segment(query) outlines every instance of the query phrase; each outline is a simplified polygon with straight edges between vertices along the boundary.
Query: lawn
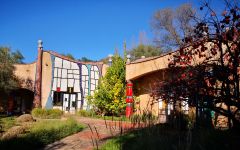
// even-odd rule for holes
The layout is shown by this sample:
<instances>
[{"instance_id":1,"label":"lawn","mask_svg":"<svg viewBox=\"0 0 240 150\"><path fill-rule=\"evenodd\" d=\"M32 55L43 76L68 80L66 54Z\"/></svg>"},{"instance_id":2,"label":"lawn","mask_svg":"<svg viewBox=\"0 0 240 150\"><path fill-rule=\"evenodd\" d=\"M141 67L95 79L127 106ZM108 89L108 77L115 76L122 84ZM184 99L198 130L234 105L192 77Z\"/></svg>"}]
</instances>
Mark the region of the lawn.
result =
<instances>
[{"instance_id":1,"label":"lawn","mask_svg":"<svg viewBox=\"0 0 240 150\"><path fill-rule=\"evenodd\" d=\"M239 150L240 144L240 135L234 132L230 131L224 131L209 129L201 129L185 131L176 130L163 125L158 125L149 128L145 128L140 130L131 132L127 134L109 140L99 149L104 150Z\"/></svg>"},{"instance_id":2,"label":"lawn","mask_svg":"<svg viewBox=\"0 0 240 150\"><path fill-rule=\"evenodd\" d=\"M35 122L31 123L30 127L22 134L17 135L17 136L12 138L2 139L0 141L0 149L37 149L42 147L45 145L53 142L67 136L80 131L84 128L84 126L77 123L77 121L71 118L68 118L68 119L64 121L59 119L42 119Z\"/></svg>"}]
</instances>

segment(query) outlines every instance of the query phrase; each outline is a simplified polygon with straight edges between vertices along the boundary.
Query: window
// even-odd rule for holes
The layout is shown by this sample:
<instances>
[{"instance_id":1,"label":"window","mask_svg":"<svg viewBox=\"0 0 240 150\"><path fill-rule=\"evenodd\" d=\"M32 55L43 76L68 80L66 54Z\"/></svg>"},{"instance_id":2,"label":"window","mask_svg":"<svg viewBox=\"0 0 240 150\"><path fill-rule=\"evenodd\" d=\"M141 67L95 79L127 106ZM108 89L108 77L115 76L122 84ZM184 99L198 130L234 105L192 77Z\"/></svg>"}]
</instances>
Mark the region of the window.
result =
<instances>
[{"instance_id":1,"label":"window","mask_svg":"<svg viewBox=\"0 0 240 150\"><path fill-rule=\"evenodd\" d=\"M54 92L53 99L53 105L56 106L62 106L62 99L63 93L61 92Z\"/></svg>"}]
</instances>

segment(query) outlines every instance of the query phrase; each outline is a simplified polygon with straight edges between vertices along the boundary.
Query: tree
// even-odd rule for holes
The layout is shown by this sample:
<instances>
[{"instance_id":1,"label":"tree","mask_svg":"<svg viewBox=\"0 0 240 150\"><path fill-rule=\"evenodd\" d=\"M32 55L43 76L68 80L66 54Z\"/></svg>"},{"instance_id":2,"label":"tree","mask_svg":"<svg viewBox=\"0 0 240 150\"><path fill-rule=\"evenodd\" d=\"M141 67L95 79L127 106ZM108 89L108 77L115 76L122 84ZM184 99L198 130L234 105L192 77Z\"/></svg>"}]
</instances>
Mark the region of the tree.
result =
<instances>
[{"instance_id":1,"label":"tree","mask_svg":"<svg viewBox=\"0 0 240 150\"><path fill-rule=\"evenodd\" d=\"M75 59L73 55L69 53L65 54L60 54L70 59L75 60Z\"/></svg>"},{"instance_id":2,"label":"tree","mask_svg":"<svg viewBox=\"0 0 240 150\"><path fill-rule=\"evenodd\" d=\"M141 56L149 57L154 56L158 56L162 53L161 49L158 48L150 45L145 45L141 44L131 50L127 52L131 55L131 59L134 60L141 58Z\"/></svg>"},{"instance_id":3,"label":"tree","mask_svg":"<svg viewBox=\"0 0 240 150\"><path fill-rule=\"evenodd\" d=\"M155 41L161 47L165 50L170 50L183 45L184 41L183 42L184 37L188 37L191 36L193 29L193 22L195 14L195 11L190 4L184 4L174 10L169 8L162 9L156 12L153 17L152 23L152 27L155 32L157 36Z\"/></svg>"},{"instance_id":4,"label":"tree","mask_svg":"<svg viewBox=\"0 0 240 150\"><path fill-rule=\"evenodd\" d=\"M24 62L23 63L24 56L22 54L18 49L16 52L12 52L12 54L14 62L15 63L19 64L23 64Z\"/></svg>"},{"instance_id":5,"label":"tree","mask_svg":"<svg viewBox=\"0 0 240 150\"><path fill-rule=\"evenodd\" d=\"M125 101L125 62L120 56L116 55L114 55L112 59L113 59L112 64L108 69L105 76L100 79L98 87L93 96L88 98L89 101L93 106L96 111L101 114L112 115L119 115L123 113L125 109L126 104Z\"/></svg>"},{"instance_id":6,"label":"tree","mask_svg":"<svg viewBox=\"0 0 240 150\"><path fill-rule=\"evenodd\" d=\"M18 50L17 53L12 53L10 49L7 47L0 47L0 91L6 93L7 93L11 90L16 88L20 86L20 82L18 78L14 75L14 68L15 70L14 63L17 63L22 61L20 60L24 57L19 57L17 56L22 56L20 52Z\"/></svg>"},{"instance_id":7,"label":"tree","mask_svg":"<svg viewBox=\"0 0 240 150\"><path fill-rule=\"evenodd\" d=\"M77 59L80 61L87 62L93 62L95 61L87 58L87 57L82 57L81 59Z\"/></svg>"},{"instance_id":8,"label":"tree","mask_svg":"<svg viewBox=\"0 0 240 150\"><path fill-rule=\"evenodd\" d=\"M239 67L240 55L240 12L239 5L234 2L236 1L225 1L226 6L226 10L223 11L221 16L211 8L209 3L204 2L200 10L206 10L206 17L199 22L197 22L194 31L195 34L185 40L185 47L183 47L173 54L169 64L171 71L177 70L179 74L173 74L170 80L164 83L158 83L158 87L154 94L157 96L164 95L165 99L170 99L174 101L181 98L190 98L186 101L196 107L196 115L201 110L208 110L203 113L208 113L208 117L211 111L215 113L215 116L222 115L228 117L228 122L229 128L233 127L239 129L240 125L240 102L239 73L240 65Z\"/></svg>"}]
</instances>

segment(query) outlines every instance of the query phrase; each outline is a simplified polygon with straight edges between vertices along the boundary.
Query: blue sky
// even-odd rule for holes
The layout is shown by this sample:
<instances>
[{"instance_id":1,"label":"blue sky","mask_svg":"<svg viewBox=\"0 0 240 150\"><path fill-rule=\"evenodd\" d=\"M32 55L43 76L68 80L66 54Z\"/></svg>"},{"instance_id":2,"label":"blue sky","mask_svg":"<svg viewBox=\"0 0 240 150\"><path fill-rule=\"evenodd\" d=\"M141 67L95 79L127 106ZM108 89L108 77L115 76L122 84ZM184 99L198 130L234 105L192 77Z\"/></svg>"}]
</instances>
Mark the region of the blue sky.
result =
<instances>
[{"instance_id":1,"label":"blue sky","mask_svg":"<svg viewBox=\"0 0 240 150\"><path fill-rule=\"evenodd\" d=\"M20 50L25 58L24 62L31 62L35 60L37 56L37 43L38 39L42 39L43 41L44 50L53 50L59 53L70 53L76 58L86 57L94 60L98 60L106 56L111 53L114 53L114 49L117 48L120 53L122 53L123 41L126 41L128 49L137 44L140 32L145 32L150 41L152 39L153 35L150 24L152 15L159 9L169 7L176 7L183 3L189 2L196 6L200 3L198 1L188 0L0 0L0 16L1 20L0 25L0 46L7 46L14 50Z\"/></svg>"}]
</instances>

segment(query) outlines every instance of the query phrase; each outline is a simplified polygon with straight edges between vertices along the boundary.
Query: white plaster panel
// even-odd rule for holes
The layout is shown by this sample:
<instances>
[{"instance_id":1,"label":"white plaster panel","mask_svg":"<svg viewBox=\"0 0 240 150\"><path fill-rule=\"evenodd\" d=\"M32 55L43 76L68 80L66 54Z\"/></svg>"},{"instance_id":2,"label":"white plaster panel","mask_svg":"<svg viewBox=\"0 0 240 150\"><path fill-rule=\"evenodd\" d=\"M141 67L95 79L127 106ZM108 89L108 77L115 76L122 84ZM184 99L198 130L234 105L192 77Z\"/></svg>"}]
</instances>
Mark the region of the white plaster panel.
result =
<instances>
[{"instance_id":1,"label":"white plaster panel","mask_svg":"<svg viewBox=\"0 0 240 150\"><path fill-rule=\"evenodd\" d=\"M73 74L68 74L68 77L66 78L73 78Z\"/></svg>"},{"instance_id":2,"label":"white plaster panel","mask_svg":"<svg viewBox=\"0 0 240 150\"><path fill-rule=\"evenodd\" d=\"M67 91L67 79L61 79L61 91Z\"/></svg>"},{"instance_id":3,"label":"white plaster panel","mask_svg":"<svg viewBox=\"0 0 240 150\"><path fill-rule=\"evenodd\" d=\"M81 107L81 101L77 101L77 108L80 109Z\"/></svg>"},{"instance_id":4,"label":"white plaster panel","mask_svg":"<svg viewBox=\"0 0 240 150\"><path fill-rule=\"evenodd\" d=\"M53 80L53 83L52 90L56 91L57 81L55 77Z\"/></svg>"},{"instance_id":5,"label":"white plaster panel","mask_svg":"<svg viewBox=\"0 0 240 150\"><path fill-rule=\"evenodd\" d=\"M97 66L93 66L93 70L95 71L99 71Z\"/></svg>"},{"instance_id":6,"label":"white plaster panel","mask_svg":"<svg viewBox=\"0 0 240 150\"><path fill-rule=\"evenodd\" d=\"M80 76L75 74L74 75L74 79L80 79Z\"/></svg>"},{"instance_id":7,"label":"white plaster panel","mask_svg":"<svg viewBox=\"0 0 240 150\"><path fill-rule=\"evenodd\" d=\"M73 70L68 70L68 73L73 73Z\"/></svg>"},{"instance_id":8,"label":"white plaster panel","mask_svg":"<svg viewBox=\"0 0 240 150\"><path fill-rule=\"evenodd\" d=\"M82 88L85 89L85 82L83 80L82 84Z\"/></svg>"},{"instance_id":9,"label":"white plaster panel","mask_svg":"<svg viewBox=\"0 0 240 150\"><path fill-rule=\"evenodd\" d=\"M70 61L64 60L63 61L63 68L70 69Z\"/></svg>"},{"instance_id":10,"label":"white plaster panel","mask_svg":"<svg viewBox=\"0 0 240 150\"><path fill-rule=\"evenodd\" d=\"M83 108L85 111L87 108L87 104L86 99L84 99Z\"/></svg>"},{"instance_id":11,"label":"white plaster panel","mask_svg":"<svg viewBox=\"0 0 240 150\"><path fill-rule=\"evenodd\" d=\"M81 100L81 93L77 93L78 95L78 100Z\"/></svg>"},{"instance_id":12,"label":"white plaster panel","mask_svg":"<svg viewBox=\"0 0 240 150\"><path fill-rule=\"evenodd\" d=\"M51 95L52 99L53 97L54 92L52 90Z\"/></svg>"},{"instance_id":13,"label":"white plaster panel","mask_svg":"<svg viewBox=\"0 0 240 150\"><path fill-rule=\"evenodd\" d=\"M82 75L88 75L88 69L86 65L82 65Z\"/></svg>"},{"instance_id":14,"label":"white plaster panel","mask_svg":"<svg viewBox=\"0 0 240 150\"><path fill-rule=\"evenodd\" d=\"M94 79L94 71L91 71L91 79Z\"/></svg>"},{"instance_id":15,"label":"white plaster panel","mask_svg":"<svg viewBox=\"0 0 240 150\"><path fill-rule=\"evenodd\" d=\"M80 81L79 80L75 80L74 85L74 92L80 92Z\"/></svg>"},{"instance_id":16,"label":"white plaster panel","mask_svg":"<svg viewBox=\"0 0 240 150\"><path fill-rule=\"evenodd\" d=\"M99 79L99 72L95 72L95 79Z\"/></svg>"},{"instance_id":17,"label":"white plaster panel","mask_svg":"<svg viewBox=\"0 0 240 150\"><path fill-rule=\"evenodd\" d=\"M55 68L54 69L54 77L57 77L57 70L59 69Z\"/></svg>"},{"instance_id":18,"label":"white plaster panel","mask_svg":"<svg viewBox=\"0 0 240 150\"><path fill-rule=\"evenodd\" d=\"M61 77L62 75L62 69L58 69L58 77Z\"/></svg>"},{"instance_id":19,"label":"white plaster panel","mask_svg":"<svg viewBox=\"0 0 240 150\"><path fill-rule=\"evenodd\" d=\"M67 78L67 69L62 69L62 78Z\"/></svg>"},{"instance_id":20,"label":"white plaster panel","mask_svg":"<svg viewBox=\"0 0 240 150\"><path fill-rule=\"evenodd\" d=\"M74 79L68 79L68 87L73 87L74 81Z\"/></svg>"},{"instance_id":21,"label":"white plaster panel","mask_svg":"<svg viewBox=\"0 0 240 150\"><path fill-rule=\"evenodd\" d=\"M59 77L57 80L57 87L60 87L61 81L61 79Z\"/></svg>"},{"instance_id":22,"label":"white plaster panel","mask_svg":"<svg viewBox=\"0 0 240 150\"><path fill-rule=\"evenodd\" d=\"M95 85L91 84L91 90L95 90Z\"/></svg>"},{"instance_id":23,"label":"white plaster panel","mask_svg":"<svg viewBox=\"0 0 240 150\"><path fill-rule=\"evenodd\" d=\"M79 70L73 70L73 73L79 75Z\"/></svg>"},{"instance_id":24,"label":"white plaster panel","mask_svg":"<svg viewBox=\"0 0 240 150\"><path fill-rule=\"evenodd\" d=\"M78 63L71 62L71 69L79 69L79 68L77 64Z\"/></svg>"},{"instance_id":25,"label":"white plaster panel","mask_svg":"<svg viewBox=\"0 0 240 150\"><path fill-rule=\"evenodd\" d=\"M55 67L62 68L62 59L58 57L55 57Z\"/></svg>"}]
</instances>

